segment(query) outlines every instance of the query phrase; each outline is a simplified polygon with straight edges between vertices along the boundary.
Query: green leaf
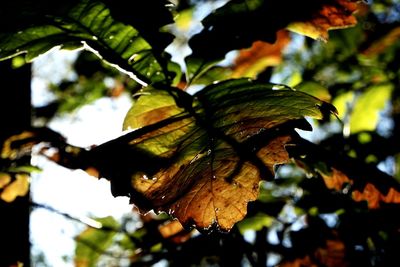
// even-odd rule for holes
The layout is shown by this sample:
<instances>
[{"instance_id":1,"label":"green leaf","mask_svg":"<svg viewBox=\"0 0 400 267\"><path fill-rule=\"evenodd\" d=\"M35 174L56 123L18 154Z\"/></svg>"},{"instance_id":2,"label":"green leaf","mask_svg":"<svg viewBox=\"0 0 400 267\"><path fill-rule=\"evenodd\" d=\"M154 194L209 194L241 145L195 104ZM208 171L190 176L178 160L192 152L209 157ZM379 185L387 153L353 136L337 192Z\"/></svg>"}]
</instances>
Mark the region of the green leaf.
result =
<instances>
[{"instance_id":1,"label":"green leaf","mask_svg":"<svg viewBox=\"0 0 400 267\"><path fill-rule=\"evenodd\" d=\"M77 241L75 252L75 257L74 261L76 266L84 266L86 267L97 266L96 264L99 259L106 250L113 244L113 240L117 232L104 229L87 228L75 238ZM99 218L95 219L102 224L102 228L110 228L117 229L119 225L113 217L109 216L104 218Z\"/></svg>"},{"instance_id":2,"label":"green leaf","mask_svg":"<svg viewBox=\"0 0 400 267\"><path fill-rule=\"evenodd\" d=\"M139 98L128 112L126 116L125 120L123 124L123 130L129 130L141 128L147 124L152 124L158 122L162 120L178 114L184 112L184 109L177 107L175 103L175 100L171 94L167 91L162 90L158 90L152 87L147 87L146 90L143 90Z\"/></svg>"},{"instance_id":3,"label":"green leaf","mask_svg":"<svg viewBox=\"0 0 400 267\"><path fill-rule=\"evenodd\" d=\"M328 102L331 100L331 96L328 89L320 84L314 81L305 81L295 86L297 90L302 91L306 93L316 97L324 101Z\"/></svg>"},{"instance_id":4,"label":"green leaf","mask_svg":"<svg viewBox=\"0 0 400 267\"><path fill-rule=\"evenodd\" d=\"M274 218L266 214L262 213L258 213L252 217L246 218L239 223L238 224L239 231L244 235L245 231L250 230L258 231L265 227L267 228L271 226L274 221Z\"/></svg>"},{"instance_id":5,"label":"green leaf","mask_svg":"<svg viewBox=\"0 0 400 267\"><path fill-rule=\"evenodd\" d=\"M160 51L165 42L157 46L156 55L152 47L134 25L127 25L115 20L107 7L103 2L97 1L82 0L76 5L62 3L60 8L55 8L53 3L50 8L42 10L40 4L36 8L29 5L26 9L29 14L16 15L17 18L30 19L28 24L16 21L19 30L0 30L0 59L6 59L26 52L26 59L30 61L54 47L59 46L63 48L75 48L84 47L96 53L110 63L116 65L124 70L143 84L170 79L170 74L167 70L169 59L166 55L162 55ZM156 35L153 30L148 36L152 41L156 40ZM160 39L165 40L165 34L160 34ZM113 10L117 10L118 4L113 4ZM114 12L119 17L123 17L120 13ZM138 26L143 27L143 23Z\"/></svg>"},{"instance_id":6,"label":"green leaf","mask_svg":"<svg viewBox=\"0 0 400 267\"><path fill-rule=\"evenodd\" d=\"M348 111L348 107L353 103L355 95L354 92L350 91L339 95L333 100L332 104L336 107L338 111L338 115L340 119L344 119L345 118Z\"/></svg>"},{"instance_id":7,"label":"green leaf","mask_svg":"<svg viewBox=\"0 0 400 267\"><path fill-rule=\"evenodd\" d=\"M322 101L306 94L288 89L272 90L283 87L244 79L226 81L209 86L192 97L177 89L161 90L154 88L148 88L139 99L129 113L125 121L125 128L132 127L134 131L100 146L90 151L94 165L102 175L111 181L113 194L131 196L131 201L144 211L151 210L164 211L177 218L185 225L194 225L201 229L217 228L223 230L228 230L246 215L247 202L257 199L260 178L273 179L273 165L288 162L288 155L284 146L291 142L295 127L304 127L303 116L323 117L319 107L323 105ZM174 104L175 98L178 105Z\"/></svg>"},{"instance_id":8,"label":"green leaf","mask_svg":"<svg viewBox=\"0 0 400 267\"><path fill-rule=\"evenodd\" d=\"M350 129L351 133L355 133L363 131L374 131L376 127L379 120L379 112L384 108L386 103L389 101L393 88L393 84L387 83L373 86L369 88L358 98L351 114L350 121Z\"/></svg>"}]
</instances>

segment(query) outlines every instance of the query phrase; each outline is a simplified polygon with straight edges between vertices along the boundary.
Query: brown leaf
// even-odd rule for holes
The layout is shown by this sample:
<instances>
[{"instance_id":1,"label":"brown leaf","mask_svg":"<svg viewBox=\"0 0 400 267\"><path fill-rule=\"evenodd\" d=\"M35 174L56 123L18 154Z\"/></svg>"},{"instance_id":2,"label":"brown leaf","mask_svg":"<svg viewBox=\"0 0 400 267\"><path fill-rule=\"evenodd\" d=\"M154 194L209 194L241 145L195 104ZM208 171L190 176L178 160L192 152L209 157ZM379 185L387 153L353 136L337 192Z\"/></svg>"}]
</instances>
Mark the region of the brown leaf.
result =
<instances>
[{"instance_id":1,"label":"brown leaf","mask_svg":"<svg viewBox=\"0 0 400 267\"><path fill-rule=\"evenodd\" d=\"M225 231L230 230L236 222L244 218L247 211L247 203L257 199L260 179L273 179L273 166L288 162L288 155L285 146L291 142L291 136L295 135L294 128L306 129L309 125L304 121L304 116L322 117L320 108L323 104L320 100L300 92L289 90L274 90L276 85L261 83L246 79L237 79L211 85L196 94L191 103L193 109L191 114L176 105L171 91L148 88L140 97L129 112L125 120L125 129L132 128L136 130L91 150L92 157L97 159L95 163L100 174L111 181L112 191L115 196L124 195L130 196L131 201L144 212L151 210L158 212L165 212L176 218L185 226L194 226L201 230L215 228Z\"/></svg>"},{"instance_id":2,"label":"brown leaf","mask_svg":"<svg viewBox=\"0 0 400 267\"><path fill-rule=\"evenodd\" d=\"M320 173L324 181L327 188L330 189L339 190L337 191L342 190L345 184L349 183L351 184L352 182L344 173L334 168L332 168L332 173L329 175L325 174L321 172Z\"/></svg>"},{"instance_id":3,"label":"brown leaf","mask_svg":"<svg viewBox=\"0 0 400 267\"><path fill-rule=\"evenodd\" d=\"M312 261L309 255L304 256L306 257L296 259L292 261L286 261L278 265L280 267L306 267L304 266L311 267L318 267L318 265L312 262Z\"/></svg>"},{"instance_id":4,"label":"brown leaf","mask_svg":"<svg viewBox=\"0 0 400 267\"><path fill-rule=\"evenodd\" d=\"M190 239L191 235L192 232L190 231L185 230L182 225L178 220L171 220L173 221L168 221L158 227L158 229L160 233L164 239L168 239L177 244L183 243Z\"/></svg>"},{"instance_id":5,"label":"brown leaf","mask_svg":"<svg viewBox=\"0 0 400 267\"><path fill-rule=\"evenodd\" d=\"M386 195L383 195L373 184L369 183L365 186L365 187L362 192L358 191L354 191L352 195L353 199L356 201L367 201L369 209L375 209L380 207L380 203L382 202L387 203L400 203L400 193L391 187Z\"/></svg>"},{"instance_id":6,"label":"brown leaf","mask_svg":"<svg viewBox=\"0 0 400 267\"><path fill-rule=\"evenodd\" d=\"M348 27L353 26L357 23L357 21L353 14L357 9L358 3L357 5L358 0L334 0L336 1L331 1L323 6L321 10L313 16L310 20L306 21L291 23L288 27L289 30L305 35L314 39L327 40L328 38L328 30L344 28Z\"/></svg>"},{"instance_id":7,"label":"brown leaf","mask_svg":"<svg viewBox=\"0 0 400 267\"><path fill-rule=\"evenodd\" d=\"M286 261L278 265L281 267L305 267L303 266L312 267L323 266L330 267L334 267L339 266L344 267L349 265L345 258L345 247L344 243L340 240L336 239L332 239L330 240L326 240L325 246L317 248L315 251L310 253L310 255L307 255L302 258L300 258L290 261Z\"/></svg>"},{"instance_id":8,"label":"brown leaf","mask_svg":"<svg viewBox=\"0 0 400 267\"><path fill-rule=\"evenodd\" d=\"M349 265L345 258L345 245L341 240L335 239L333 240L326 240L326 245L327 246L318 248L315 253L315 257L323 266L330 267L334 267L339 266L344 267Z\"/></svg>"},{"instance_id":9,"label":"brown leaf","mask_svg":"<svg viewBox=\"0 0 400 267\"><path fill-rule=\"evenodd\" d=\"M230 230L234 223L244 218L247 210L247 203L256 199L258 195L260 176L258 168L247 161L242 162L239 156L229 147L221 145L211 154L198 156L201 157L194 162L188 160L180 169L175 164L166 169L159 175L150 179L146 177L133 177L132 186L146 197L158 211L165 211L177 218L185 225L195 225L203 230L215 226L224 231ZM272 140L257 153L264 163L272 171L274 165L288 162L289 158L284 146L291 141L290 136L282 136Z\"/></svg>"},{"instance_id":10,"label":"brown leaf","mask_svg":"<svg viewBox=\"0 0 400 267\"><path fill-rule=\"evenodd\" d=\"M385 195L378 190L372 183L367 183L363 189L357 189L352 192L352 198L358 202L363 201L367 201L369 209L375 209L380 207L380 202L389 203L400 203L400 192L396 191L394 188L390 188L387 194ZM348 176L342 172L332 167L332 172L330 175L321 173L327 188L337 190L342 190L346 183L352 185L354 182L348 178Z\"/></svg>"},{"instance_id":11,"label":"brown leaf","mask_svg":"<svg viewBox=\"0 0 400 267\"><path fill-rule=\"evenodd\" d=\"M222 230L229 230L235 222L242 219L246 213L247 202L255 200L258 195L258 183L260 179L258 174L258 170L250 163L245 163L244 162L235 179L231 182L223 179L236 168L240 160L238 156L230 150L217 152L213 160L211 156L206 156L192 163L188 161L181 169L173 166L167 169L159 176L154 179L133 179L133 186L134 188L143 192L144 196L151 201L157 210L167 210L172 215L178 218L184 225L191 225L195 223L199 228L206 229L214 225L218 224ZM182 196L177 199L176 196Z\"/></svg>"},{"instance_id":12,"label":"brown leaf","mask_svg":"<svg viewBox=\"0 0 400 267\"><path fill-rule=\"evenodd\" d=\"M282 30L277 33L277 39L274 44L266 43L268 42L258 41L254 42L250 48L240 50L238 57L235 60L234 65L232 69L232 78L241 77L250 77L255 78L257 75L259 73L269 66L276 66L282 62L282 50L286 47L290 40L289 34L286 30Z\"/></svg>"}]
</instances>

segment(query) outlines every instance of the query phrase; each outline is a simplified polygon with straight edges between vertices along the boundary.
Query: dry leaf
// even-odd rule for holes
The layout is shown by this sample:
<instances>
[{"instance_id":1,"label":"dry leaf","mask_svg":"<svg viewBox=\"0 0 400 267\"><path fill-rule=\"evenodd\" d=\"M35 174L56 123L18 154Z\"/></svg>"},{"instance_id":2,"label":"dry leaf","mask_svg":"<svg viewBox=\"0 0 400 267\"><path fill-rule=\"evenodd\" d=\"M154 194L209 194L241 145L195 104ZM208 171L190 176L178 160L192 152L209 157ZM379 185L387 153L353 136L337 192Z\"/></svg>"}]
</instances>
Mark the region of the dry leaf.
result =
<instances>
[{"instance_id":1,"label":"dry leaf","mask_svg":"<svg viewBox=\"0 0 400 267\"><path fill-rule=\"evenodd\" d=\"M240 50L238 57L235 59L234 64L232 68L232 78L243 77L249 77L254 78L268 66L276 66L282 62L282 53L283 49L287 46L290 41L289 33L285 30L280 30L282 31L277 32L277 39L274 44L266 43L268 42L258 41L254 42L250 48Z\"/></svg>"},{"instance_id":2,"label":"dry leaf","mask_svg":"<svg viewBox=\"0 0 400 267\"><path fill-rule=\"evenodd\" d=\"M359 189L352 191L352 198L358 202L363 201L367 201L369 209L375 209L380 207L380 202L389 203L400 203L400 193L393 188L390 188L387 194L383 195L373 184L367 183L361 192ZM324 180L325 184L327 188L337 190L339 191L343 189L346 184L352 185L354 182L348 178L348 176L342 172L332 167L332 174L326 174L320 173Z\"/></svg>"},{"instance_id":3,"label":"dry leaf","mask_svg":"<svg viewBox=\"0 0 400 267\"><path fill-rule=\"evenodd\" d=\"M357 5L358 0L334 0L336 1L331 1L323 6L321 10L317 13L309 20L300 22L296 22L292 23L287 28L292 31L300 34L305 35L314 39L327 40L328 38L328 30L344 28L348 27L353 26L357 23L357 21L353 14L357 9L358 3Z\"/></svg>"}]
</instances>

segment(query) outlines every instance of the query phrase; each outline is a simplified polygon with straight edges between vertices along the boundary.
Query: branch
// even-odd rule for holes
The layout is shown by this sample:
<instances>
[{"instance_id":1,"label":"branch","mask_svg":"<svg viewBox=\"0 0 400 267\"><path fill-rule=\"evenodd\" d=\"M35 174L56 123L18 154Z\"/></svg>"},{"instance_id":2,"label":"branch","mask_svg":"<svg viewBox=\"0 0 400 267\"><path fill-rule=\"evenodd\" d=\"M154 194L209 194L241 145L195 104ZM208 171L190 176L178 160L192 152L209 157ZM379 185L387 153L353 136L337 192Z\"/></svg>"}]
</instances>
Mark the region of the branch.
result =
<instances>
[{"instance_id":1,"label":"branch","mask_svg":"<svg viewBox=\"0 0 400 267\"><path fill-rule=\"evenodd\" d=\"M30 205L34 208L38 208L45 209L52 212L65 217L70 220L72 220L80 223L85 225L90 228L92 228L103 231L108 231L118 233L120 233L128 236L133 243L140 243L140 240L128 233L125 229L121 228L116 228L102 225L101 223L95 220L88 217L81 217L79 218L58 210L54 208L44 204L34 202L30 202Z\"/></svg>"}]
</instances>

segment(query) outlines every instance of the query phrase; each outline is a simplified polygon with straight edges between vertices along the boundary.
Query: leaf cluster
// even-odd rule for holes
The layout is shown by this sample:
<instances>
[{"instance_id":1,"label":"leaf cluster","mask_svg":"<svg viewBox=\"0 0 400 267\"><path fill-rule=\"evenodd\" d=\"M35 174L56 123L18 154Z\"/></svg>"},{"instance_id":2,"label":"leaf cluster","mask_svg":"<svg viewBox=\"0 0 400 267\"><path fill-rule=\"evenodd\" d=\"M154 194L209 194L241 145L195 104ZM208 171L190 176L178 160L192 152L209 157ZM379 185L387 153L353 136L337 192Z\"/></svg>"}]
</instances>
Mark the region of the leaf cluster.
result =
<instances>
[{"instance_id":1,"label":"leaf cluster","mask_svg":"<svg viewBox=\"0 0 400 267\"><path fill-rule=\"evenodd\" d=\"M370 6L349 0L336 0L299 2L287 1L232 0L211 11L202 21L203 29L191 37L179 36L183 23L178 16L195 20L196 9L206 4L201 1L178 1L174 8L163 1L118 1L80 0L57 3L41 0L40 5L17 0L0 10L0 59L24 55L27 62L56 46L66 49L85 49L126 75L118 74L101 64L93 65L83 52L75 67L80 77L76 82L60 85L55 91L64 102L55 103L58 110L71 110L111 91L104 84L104 78L111 76L134 95L133 104L124 121L125 135L88 150L70 146L61 138L51 139L39 134L34 137L57 148L57 154L48 157L67 167L95 170L98 176L110 180L114 196L125 195L144 213L151 211L162 213L161 218L141 217L142 225L131 232L110 218L99 219L105 226L98 230L88 229L79 235L76 256L77 265L95 266L102 256L114 246L125 252L130 264L147 266L163 260L175 266L211 264L226 266L279 264L283 266L384 266L396 258L395 248L399 240L399 223L395 216L400 200L398 143L400 104L398 89L400 78L398 54L399 20L397 1L375 1ZM185 40L192 50L181 66L172 61L167 47L174 40ZM320 136L310 135L308 142L296 129L311 130L310 122ZM229 52L238 54L232 60L222 61ZM312 40L290 32L286 29L310 36ZM195 86L202 86L198 93L190 93ZM386 166L386 173L376 167ZM23 154L31 152L15 149Z\"/></svg>"}]
</instances>

